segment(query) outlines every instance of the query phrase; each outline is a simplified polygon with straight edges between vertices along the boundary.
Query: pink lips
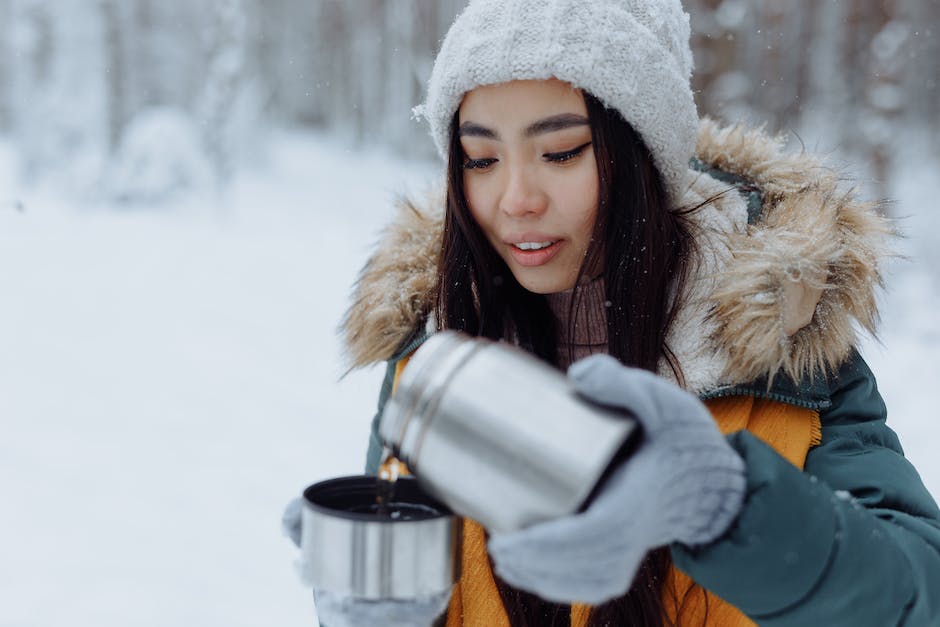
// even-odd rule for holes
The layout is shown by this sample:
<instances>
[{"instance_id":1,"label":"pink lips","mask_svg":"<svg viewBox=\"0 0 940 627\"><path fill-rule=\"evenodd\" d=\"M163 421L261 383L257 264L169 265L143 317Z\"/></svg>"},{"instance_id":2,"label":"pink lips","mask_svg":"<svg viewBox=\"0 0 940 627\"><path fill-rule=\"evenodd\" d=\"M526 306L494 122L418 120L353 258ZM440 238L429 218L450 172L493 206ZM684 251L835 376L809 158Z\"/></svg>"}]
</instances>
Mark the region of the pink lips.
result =
<instances>
[{"instance_id":1,"label":"pink lips","mask_svg":"<svg viewBox=\"0 0 940 627\"><path fill-rule=\"evenodd\" d=\"M547 263L555 256L562 246L562 241L558 240L548 247L536 250L523 250L511 244L508 245L510 253L514 260L520 265L528 267L534 267L543 265ZM526 240L524 241L547 241L546 240Z\"/></svg>"}]
</instances>

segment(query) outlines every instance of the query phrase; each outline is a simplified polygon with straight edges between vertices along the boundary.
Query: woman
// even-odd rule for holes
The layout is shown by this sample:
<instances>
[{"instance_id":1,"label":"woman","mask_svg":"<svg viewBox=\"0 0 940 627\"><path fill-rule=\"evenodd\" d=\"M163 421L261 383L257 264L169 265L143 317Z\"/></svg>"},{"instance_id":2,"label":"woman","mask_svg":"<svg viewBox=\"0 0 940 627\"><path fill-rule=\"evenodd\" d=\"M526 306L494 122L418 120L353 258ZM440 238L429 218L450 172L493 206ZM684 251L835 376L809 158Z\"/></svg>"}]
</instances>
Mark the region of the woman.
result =
<instances>
[{"instance_id":1,"label":"woman","mask_svg":"<svg viewBox=\"0 0 940 627\"><path fill-rule=\"evenodd\" d=\"M447 329L513 342L565 370L576 387L597 401L630 409L644 425L645 439L583 514L492 537L468 521L463 552L464 570L447 614L447 625L750 625L940 625L940 511L901 452L870 371L855 350L857 324L874 331L878 255L889 229L870 207L839 188L838 176L809 155L784 156L775 141L753 132L698 120L690 89L689 19L676 0L476 0L456 19L436 60L423 113L448 167L445 202L406 207L361 276L345 328L354 365L388 362L380 412L406 359L431 331ZM367 469L376 472L382 450L373 431Z\"/></svg>"}]
</instances>

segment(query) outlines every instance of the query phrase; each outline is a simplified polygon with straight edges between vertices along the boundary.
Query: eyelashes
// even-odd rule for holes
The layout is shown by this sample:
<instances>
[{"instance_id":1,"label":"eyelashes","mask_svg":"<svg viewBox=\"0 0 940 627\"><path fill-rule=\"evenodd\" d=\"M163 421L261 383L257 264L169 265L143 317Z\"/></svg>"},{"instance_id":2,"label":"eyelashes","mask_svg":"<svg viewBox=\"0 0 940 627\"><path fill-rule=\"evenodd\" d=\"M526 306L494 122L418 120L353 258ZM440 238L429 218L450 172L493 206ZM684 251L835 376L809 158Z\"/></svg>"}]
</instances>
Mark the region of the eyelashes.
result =
<instances>
[{"instance_id":1,"label":"eyelashes","mask_svg":"<svg viewBox=\"0 0 940 627\"><path fill-rule=\"evenodd\" d=\"M464 164L464 170L485 169L491 165L496 162L496 159L482 159L476 160L467 158Z\"/></svg>"},{"instance_id":2,"label":"eyelashes","mask_svg":"<svg viewBox=\"0 0 940 627\"><path fill-rule=\"evenodd\" d=\"M589 141L571 150L562 152L552 153L544 153L543 158L547 161L553 163L565 163L575 158L583 153L585 149L593 143ZM475 159L466 158L463 166L465 170L485 170L499 160L493 158Z\"/></svg>"},{"instance_id":3,"label":"eyelashes","mask_svg":"<svg viewBox=\"0 0 940 627\"><path fill-rule=\"evenodd\" d=\"M587 147L591 145L590 141L569 151L558 153L547 153L543 156L549 161L556 163L562 163L570 160L581 154Z\"/></svg>"}]
</instances>

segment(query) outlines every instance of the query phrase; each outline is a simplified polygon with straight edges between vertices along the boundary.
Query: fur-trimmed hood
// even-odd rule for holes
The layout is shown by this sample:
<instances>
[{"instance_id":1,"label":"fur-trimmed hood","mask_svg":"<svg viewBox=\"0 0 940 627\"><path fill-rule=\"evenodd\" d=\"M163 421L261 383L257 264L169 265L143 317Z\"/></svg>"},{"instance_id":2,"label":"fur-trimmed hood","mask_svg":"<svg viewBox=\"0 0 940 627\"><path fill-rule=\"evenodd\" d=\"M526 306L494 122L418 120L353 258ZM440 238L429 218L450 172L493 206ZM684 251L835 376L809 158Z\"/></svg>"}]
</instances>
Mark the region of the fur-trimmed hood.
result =
<instances>
[{"instance_id":1,"label":"fur-trimmed hood","mask_svg":"<svg viewBox=\"0 0 940 627\"><path fill-rule=\"evenodd\" d=\"M667 339L684 373L686 388L699 393L784 373L796 381L836 369L857 342L858 327L874 334L877 318L875 291L882 285L879 264L892 229L871 203L860 201L852 189L845 189L840 175L807 153L783 154L782 139L739 127L721 127L706 118L700 126L696 155L700 171L690 171L690 185L682 205L694 206L715 197L690 216L696 227L696 239L701 256L688 284L688 292ZM389 359L427 318L432 308L443 220L442 199L430 196L424 203L402 202L397 218L387 229L356 283L351 304L342 325L350 365L354 368ZM740 190L725 194L730 186L724 174L755 187L760 198L759 215L748 216L748 202ZM661 374L671 376L670 368L662 367Z\"/></svg>"}]
</instances>

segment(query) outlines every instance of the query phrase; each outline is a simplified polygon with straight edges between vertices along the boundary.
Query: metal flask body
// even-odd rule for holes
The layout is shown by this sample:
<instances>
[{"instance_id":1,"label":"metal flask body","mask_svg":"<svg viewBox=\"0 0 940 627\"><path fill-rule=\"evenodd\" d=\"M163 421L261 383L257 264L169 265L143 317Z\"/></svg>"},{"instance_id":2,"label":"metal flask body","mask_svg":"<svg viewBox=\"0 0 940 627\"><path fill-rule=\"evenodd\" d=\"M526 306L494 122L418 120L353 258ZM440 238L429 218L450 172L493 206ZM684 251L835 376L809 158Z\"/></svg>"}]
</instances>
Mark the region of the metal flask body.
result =
<instances>
[{"instance_id":1,"label":"metal flask body","mask_svg":"<svg viewBox=\"0 0 940 627\"><path fill-rule=\"evenodd\" d=\"M627 413L593 404L576 393L563 373L517 347L446 331L431 336L413 355L401 375L396 390L379 420L380 437L399 459L405 462L425 488L455 511L495 531L509 531L576 512L587 502L613 460L628 453L638 434L638 424Z\"/></svg>"},{"instance_id":2,"label":"metal flask body","mask_svg":"<svg viewBox=\"0 0 940 627\"><path fill-rule=\"evenodd\" d=\"M334 597L372 601L427 599L439 596L447 598L460 573L461 519L424 491L413 477L400 477L396 483L394 500L422 508L418 515L397 517L364 511L376 503L380 479L363 475L330 479L310 486L304 491L301 541L303 577L317 592L327 592Z\"/></svg>"}]
</instances>

